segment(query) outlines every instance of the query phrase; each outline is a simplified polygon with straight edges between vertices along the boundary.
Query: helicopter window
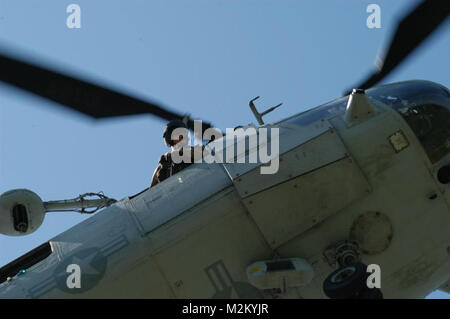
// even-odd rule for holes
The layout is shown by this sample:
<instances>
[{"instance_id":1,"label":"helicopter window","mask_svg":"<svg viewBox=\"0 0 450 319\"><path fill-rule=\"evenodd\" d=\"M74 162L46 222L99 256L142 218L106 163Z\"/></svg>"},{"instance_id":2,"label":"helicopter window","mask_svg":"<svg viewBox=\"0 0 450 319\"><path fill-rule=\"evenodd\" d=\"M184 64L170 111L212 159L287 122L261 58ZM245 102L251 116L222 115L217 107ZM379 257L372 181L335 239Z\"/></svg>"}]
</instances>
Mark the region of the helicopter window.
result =
<instances>
[{"instance_id":1,"label":"helicopter window","mask_svg":"<svg viewBox=\"0 0 450 319\"><path fill-rule=\"evenodd\" d=\"M431 82L417 81L412 82L405 82L389 86L384 86L368 90L368 94L393 108L402 115L415 134L422 145L430 160L433 164L437 162L446 155L450 153L450 93L444 88Z\"/></svg>"},{"instance_id":2,"label":"helicopter window","mask_svg":"<svg viewBox=\"0 0 450 319\"><path fill-rule=\"evenodd\" d=\"M0 284L6 281L8 277L13 277L19 273L19 272L24 271L29 268L48 257L52 253L52 249L50 243L46 242L38 247L4 266L0 270Z\"/></svg>"},{"instance_id":3,"label":"helicopter window","mask_svg":"<svg viewBox=\"0 0 450 319\"><path fill-rule=\"evenodd\" d=\"M435 104L425 104L423 105L415 106L404 108L399 108L398 110L414 132L424 148L430 160L433 164L437 162L447 154L450 152L450 110L445 107Z\"/></svg>"},{"instance_id":4,"label":"helicopter window","mask_svg":"<svg viewBox=\"0 0 450 319\"><path fill-rule=\"evenodd\" d=\"M450 99L450 93L446 88L432 82L424 81L406 81L408 82L403 82L375 87L366 91L366 94L375 98L389 105L393 104L397 104L400 99L405 103L408 102L414 102L418 100L422 100L434 96L440 97L446 99Z\"/></svg>"}]
</instances>

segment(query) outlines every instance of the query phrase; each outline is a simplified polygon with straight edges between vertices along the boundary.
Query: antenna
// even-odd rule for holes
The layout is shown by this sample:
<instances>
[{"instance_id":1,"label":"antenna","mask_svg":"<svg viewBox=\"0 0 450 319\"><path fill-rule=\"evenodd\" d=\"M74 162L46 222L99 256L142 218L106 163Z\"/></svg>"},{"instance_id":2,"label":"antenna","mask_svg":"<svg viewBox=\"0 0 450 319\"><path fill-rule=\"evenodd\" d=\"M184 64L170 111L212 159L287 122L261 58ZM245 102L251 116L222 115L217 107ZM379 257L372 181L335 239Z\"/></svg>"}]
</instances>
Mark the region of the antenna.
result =
<instances>
[{"instance_id":1,"label":"antenna","mask_svg":"<svg viewBox=\"0 0 450 319\"><path fill-rule=\"evenodd\" d=\"M253 102L259 98L261 96L257 96L249 102L249 106L253 113L259 125L264 125L264 122L262 118L265 115L271 112L283 104L281 103L280 103L277 105L272 107L261 113L258 112Z\"/></svg>"}]
</instances>

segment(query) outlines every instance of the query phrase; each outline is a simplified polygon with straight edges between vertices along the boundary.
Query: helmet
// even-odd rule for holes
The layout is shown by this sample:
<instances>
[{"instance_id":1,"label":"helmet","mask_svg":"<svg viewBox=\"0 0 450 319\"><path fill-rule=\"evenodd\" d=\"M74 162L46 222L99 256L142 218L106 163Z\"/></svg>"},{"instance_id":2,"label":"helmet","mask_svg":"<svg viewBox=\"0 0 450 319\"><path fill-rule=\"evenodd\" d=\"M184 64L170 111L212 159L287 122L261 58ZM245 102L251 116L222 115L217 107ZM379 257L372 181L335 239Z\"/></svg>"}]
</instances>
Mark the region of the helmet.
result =
<instances>
[{"instance_id":1,"label":"helmet","mask_svg":"<svg viewBox=\"0 0 450 319\"><path fill-rule=\"evenodd\" d=\"M188 129L187 125L182 121L180 120L172 120L167 124L163 134L163 137L165 141L166 145L171 146L175 145L174 144L171 138L172 133L175 129L179 128L183 128Z\"/></svg>"}]
</instances>

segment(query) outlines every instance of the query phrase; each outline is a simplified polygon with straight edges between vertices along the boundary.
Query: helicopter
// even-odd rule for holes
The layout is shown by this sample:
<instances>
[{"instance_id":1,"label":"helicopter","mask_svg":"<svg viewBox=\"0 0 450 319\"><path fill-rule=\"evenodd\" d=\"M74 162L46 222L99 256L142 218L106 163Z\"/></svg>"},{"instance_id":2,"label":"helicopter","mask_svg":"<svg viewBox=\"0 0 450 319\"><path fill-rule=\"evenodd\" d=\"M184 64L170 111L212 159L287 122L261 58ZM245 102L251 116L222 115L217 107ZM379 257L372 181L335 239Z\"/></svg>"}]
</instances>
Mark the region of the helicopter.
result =
<instances>
[{"instance_id":1,"label":"helicopter","mask_svg":"<svg viewBox=\"0 0 450 319\"><path fill-rule=\"evenodd\" d=\"M419 298L438 288L448 291L450 271L450 214L450 94L447 88L429 81L411 81L375 86L449 16L449 5L439 1L424 1L400 22L381 69L341 98L277 122L266 124L262 121L263 114L252 108L260 126L279 129L279 171L272 175L260 175L260 163L196 163L154 187L119 201L97 194L98 199L88 200L85 196L69 201L43 202L37 194L23 189L6 192L0 196L0 232L9 235L26 235L38 229L48 211L71 208L84 209L91 205L102 209L93 216L0 269L0 298L118 298L122 297L171 298L380 298L381 290L365 288L367 273L364 265L379 264L383 274L382 296L389 298ZM105 118L149 113L165 120L184 119L189 129L194 130L194 120L160 106L57 72L0 54L1 81L96 118ZM248 148L235 157L250 155L253 150ZM204 121L203 131L213 127Z\"/></svg>"}]
</instances>

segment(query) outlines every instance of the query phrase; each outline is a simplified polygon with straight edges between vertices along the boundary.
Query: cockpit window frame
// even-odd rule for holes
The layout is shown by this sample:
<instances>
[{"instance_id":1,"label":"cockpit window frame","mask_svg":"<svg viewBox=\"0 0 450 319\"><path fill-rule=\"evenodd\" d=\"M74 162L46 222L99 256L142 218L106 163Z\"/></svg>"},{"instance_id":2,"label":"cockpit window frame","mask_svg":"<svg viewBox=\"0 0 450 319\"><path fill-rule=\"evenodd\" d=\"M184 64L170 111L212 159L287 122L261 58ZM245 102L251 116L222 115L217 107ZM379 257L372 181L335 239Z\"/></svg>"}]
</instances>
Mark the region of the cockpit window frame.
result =
<instances>
[{"instance_id":1,"label":"cockpit window frame","mask_svg":"<svg viewBox=\"0 0 450 319\"><path fill-rule=\"evenodd\" d=\"M365 91L368 99L379 102L397 111L407 123L417 137L424 149L431 163L434 164L438 162L450 152L450 150L444 154L434 155L430 145L424 144L424 139L420 137L405 117L401 112L402 108L422 107L427 104L431 106L439 106L450 112L450 91L445 87L439 84L429 81L419 80L413 80L377 86L369 89ZM316 107L289 117L273 124L278 125L285 123L301 126L308 126L315 122L322 120L328 120L345 112L349 96L348 95ZM442 133L446 136L447 133Z\"/></svg>"},{"instance_id":2,"label":"cockpit window frame","mask_svg":"<svg viewBox=\"0 0 450 319\"><path fill-rule=\"evenodd\" d=\"M397 112L405 121L411 129L423 148L430 162L434 165L447 156L450 152L450 93L445 87L429 81L408 81L389 85L385 85L367 90L367 95L376 100L385 104Z\"/></svg>"}]
</instances>

